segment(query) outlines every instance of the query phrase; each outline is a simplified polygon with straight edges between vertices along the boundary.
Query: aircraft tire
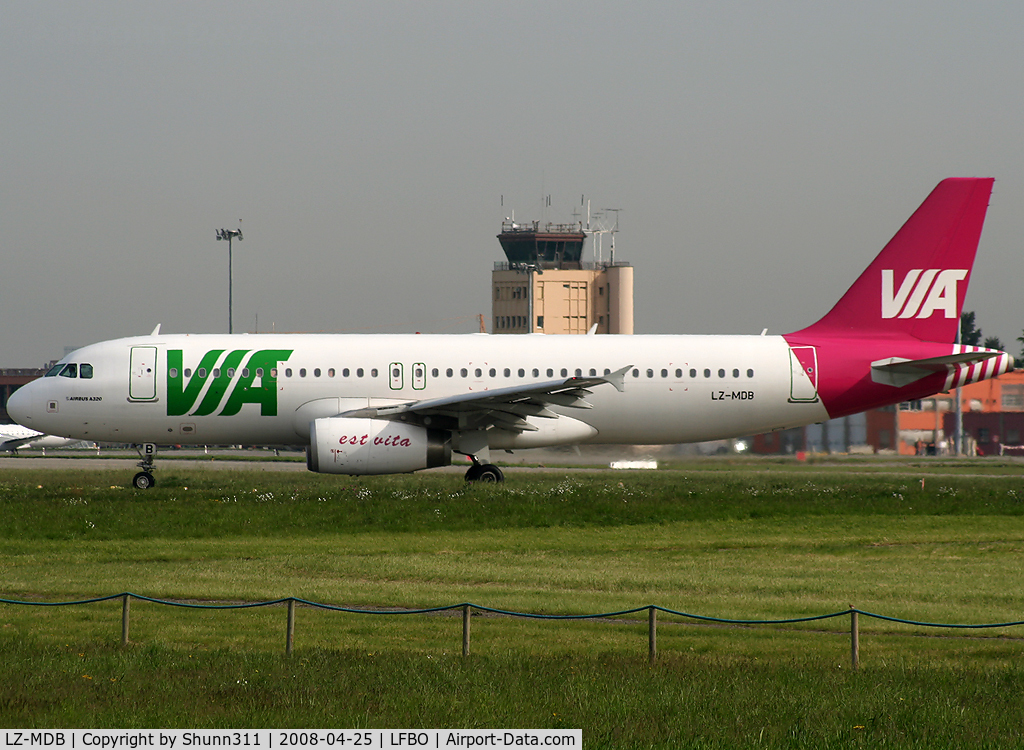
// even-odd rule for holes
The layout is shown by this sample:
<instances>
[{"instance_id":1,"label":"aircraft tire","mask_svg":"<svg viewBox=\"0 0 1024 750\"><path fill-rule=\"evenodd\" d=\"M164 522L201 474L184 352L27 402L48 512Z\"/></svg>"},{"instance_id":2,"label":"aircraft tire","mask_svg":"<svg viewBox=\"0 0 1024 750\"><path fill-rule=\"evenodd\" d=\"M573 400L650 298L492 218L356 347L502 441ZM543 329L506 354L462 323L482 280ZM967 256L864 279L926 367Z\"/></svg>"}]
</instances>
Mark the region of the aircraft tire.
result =
<instances>
[{"instance_id":1,"label":"aircraft tire","mask_svg":"<svg viewBox=\"0 0 1024 750\"><path fill-rule=\"evenodd\" d=\"M485 464L478 468L480 468L478 480L485 483L498 483L503 481L504 479L503 473L500 468L492 464Z\"/></svg>"},{"instance_id":2,"label":"aircraft tire","mask_svg":"<svg viewBox=\"0 0 1024 750\"><path fill-rule=\"evenodd\" d=\"M155 479L151 473L143 471L136 474L133 479L132 484L136 489L145 490L155 486Z\"/></svg>"}]
</instances>

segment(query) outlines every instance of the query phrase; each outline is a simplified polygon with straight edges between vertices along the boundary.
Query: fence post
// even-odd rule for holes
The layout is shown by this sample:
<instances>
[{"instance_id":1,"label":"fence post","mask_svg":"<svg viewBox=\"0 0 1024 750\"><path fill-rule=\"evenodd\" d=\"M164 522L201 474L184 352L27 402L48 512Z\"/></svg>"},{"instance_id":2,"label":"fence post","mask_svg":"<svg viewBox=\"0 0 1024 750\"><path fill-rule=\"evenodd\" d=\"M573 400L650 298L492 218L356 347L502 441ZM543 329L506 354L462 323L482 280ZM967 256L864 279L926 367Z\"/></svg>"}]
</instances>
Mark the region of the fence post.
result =
<instances>
[{"instance_id":1,"label":"fence post","mask_svg":"<svg viewBox=\"0 0 1024 750\"><path fill-rule=\"evenodd\" d=\"M121 646L127 646L129 642L129 623L130 601L130 594L126 592L123 596L122 609L122 625Z\"/></svg>"},{"instance_id":2,"label":"fence post","mask_svg":"<svg viewBox=\"0 0 1024 750\"><path fill-rule=\"evenodd\" d=\"M850 612L851 620L851 656L852 670L857 671L859 668L859 632L858 611L851 606Z\"/></svg>"},{"instance_id":3,"label":"fence post","mask_svg":"<svg viewBox=\"0 0 1024 750\"><path fill-rule=\"evenodd\" d=\"M286 648L286 655L290 656L293 651L295 616L295 598L289 598L287 612L287 625Z\"/></svg>"},{"instance_id":4,"label":"fence post","mask_svg":"<svg viewBox=\"0 0 1024 750\"><path fill-rule=\"evenodd\" d=\"M648 635L649 645L649 660L651 664L655 663L657 655L657 610L652 604L649 608L649 631Z\"/></svg>"},{"instance_id":5,"label":"fence post","mask_svg":"<svg viewBox=\"0 0 1024 750\"><path fill-rule=\"evenodd\" d=\"M464 658L470 654L470 619L471 613L469 604L463 604L463 611L462 645L462 654Z\"/></svg>"}]
</instances>

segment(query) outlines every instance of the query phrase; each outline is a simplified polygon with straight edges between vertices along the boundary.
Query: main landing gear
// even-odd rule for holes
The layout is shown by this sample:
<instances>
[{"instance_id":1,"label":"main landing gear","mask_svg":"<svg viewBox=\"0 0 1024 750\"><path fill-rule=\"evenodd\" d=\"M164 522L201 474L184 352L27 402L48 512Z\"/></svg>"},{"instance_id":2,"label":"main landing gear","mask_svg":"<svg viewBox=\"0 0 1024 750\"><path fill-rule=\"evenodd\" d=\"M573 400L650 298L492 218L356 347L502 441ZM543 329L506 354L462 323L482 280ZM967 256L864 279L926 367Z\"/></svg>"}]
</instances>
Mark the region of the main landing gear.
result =
<instances>
[{"instance_id":1,"label":"main landing gear","mask_svg":"<svg viewBox=\"0 0 1024 750\"><path fill-rule=\"evenodd\" d=\"M468 469L465 475L465 481L470 482L498 483L504 481L504 476L500 468L492 464L482 464L473 456L469 457L473 460L473 465Z\"/></svg>"},{"instance_id":2,"label":"main landing gear","mask_svg":"<svg viewBox=\"0 0 1024 750\"><path fill-rule=\"evenodd\" d=\"M142 470L133 477L132 484L137 489L144 490L155 486L155 479L152 472L154 468L154 461L156 453L156 445L151 443L146 443L141 446L136 448L141 460L137 465Z\"/></svg>"}]
</instances>

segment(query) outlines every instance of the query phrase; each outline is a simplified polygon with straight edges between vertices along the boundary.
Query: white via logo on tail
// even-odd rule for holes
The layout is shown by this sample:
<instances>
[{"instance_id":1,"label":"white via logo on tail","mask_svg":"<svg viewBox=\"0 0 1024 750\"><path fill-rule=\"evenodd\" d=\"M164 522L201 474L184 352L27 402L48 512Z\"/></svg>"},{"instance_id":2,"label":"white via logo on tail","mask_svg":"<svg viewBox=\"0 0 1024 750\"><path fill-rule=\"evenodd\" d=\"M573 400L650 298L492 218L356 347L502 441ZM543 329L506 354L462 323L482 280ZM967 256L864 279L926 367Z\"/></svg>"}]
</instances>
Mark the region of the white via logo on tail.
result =
<instances>
[{"instance_id":1,"label":"white via logo on tail","mask_svg":"<svg viewBox=\"0 0 1024 750\"><path fill-rule=\"evenodd\" d=\"M967 278L968 269L912 269L905 276L897 291L894 284L894 271L890 269L882 269L882 283L881 298L883 319L899 318L904 319L916 317L920 319L928 318L937 310L943 311L946 318L957 318L958 282Z\"/></svg>"}]
</instances>

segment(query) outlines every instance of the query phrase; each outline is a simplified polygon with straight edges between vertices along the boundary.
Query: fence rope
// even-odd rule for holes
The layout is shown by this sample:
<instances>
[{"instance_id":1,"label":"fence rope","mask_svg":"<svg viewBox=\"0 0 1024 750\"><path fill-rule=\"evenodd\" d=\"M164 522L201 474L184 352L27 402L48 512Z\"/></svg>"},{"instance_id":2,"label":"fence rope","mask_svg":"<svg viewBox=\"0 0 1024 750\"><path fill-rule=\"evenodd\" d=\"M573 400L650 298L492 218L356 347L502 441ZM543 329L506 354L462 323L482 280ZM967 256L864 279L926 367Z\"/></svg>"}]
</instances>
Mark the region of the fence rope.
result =
<instances>
[{"instance_id":1,"label":"fence rope","mask_svg":"<svg viewBox=\"0 0 1024 750\"><path fill-rule=\"evenodd\" d=\"M295 597L288 597L256 602L228 603L195 603L156 598L130 592L123 592L115 594L78 600L52 602L0 598L0 604L48 607L59 607L98 603L126 598L173 607L197 609L246 609L294 603L318 609L356 614L381 615L404 615L427 614L466 609L497 615L531 619L554 620L577 620L606 619L655 610L662 613L703 622L742 625L773 625L794 624L825 620L849 616L855 612L864 617L896 623L929 628L970 629L991 629L1024 625L1024 620L976 624L939 623L907 619L875 613L853 607L825 614L800 617L773 619L735 619L696 614L651 604L627 609L587 614L545 614L506 610L468 602L424 608L367 609L322 603Z\"/></svg>"}]
</instances>

